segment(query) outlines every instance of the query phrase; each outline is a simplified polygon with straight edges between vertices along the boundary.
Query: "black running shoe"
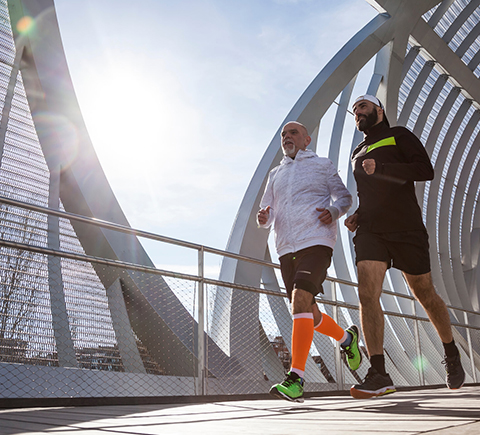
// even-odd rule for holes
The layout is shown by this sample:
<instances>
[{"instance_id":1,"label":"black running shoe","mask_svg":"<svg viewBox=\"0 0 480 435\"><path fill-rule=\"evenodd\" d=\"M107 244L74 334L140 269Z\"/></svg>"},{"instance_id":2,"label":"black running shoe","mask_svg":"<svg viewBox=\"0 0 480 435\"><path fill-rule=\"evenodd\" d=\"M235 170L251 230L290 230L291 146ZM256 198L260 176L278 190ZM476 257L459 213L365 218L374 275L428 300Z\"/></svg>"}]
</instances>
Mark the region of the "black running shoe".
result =
<instances>
[{"instance_id":1,"label":"black running shoe","mask_svg":"<svg viewBox=\"0 0 480 435\"><path fill-rule=\"evenodd\" d=\"M463 368L461 362L460 354L452 357L447 357L441 362L445 365L446 373L446 384L449 389L460 389L463 385L465 381L465 373Z\"/></svg>"},{"instance_id":2,"label":"black running shoe","mask_svg":"<svg viewBox=\"0 0 480 435\"><path fill-rule=\"evenodd\" d=\"M366 399L394 393L396 390L390 377L388 374L382 375L376 371L373 367L370 367L362 384L353 385L350 390L351 396L357 399Z\"/></svg>"}]
</instances>

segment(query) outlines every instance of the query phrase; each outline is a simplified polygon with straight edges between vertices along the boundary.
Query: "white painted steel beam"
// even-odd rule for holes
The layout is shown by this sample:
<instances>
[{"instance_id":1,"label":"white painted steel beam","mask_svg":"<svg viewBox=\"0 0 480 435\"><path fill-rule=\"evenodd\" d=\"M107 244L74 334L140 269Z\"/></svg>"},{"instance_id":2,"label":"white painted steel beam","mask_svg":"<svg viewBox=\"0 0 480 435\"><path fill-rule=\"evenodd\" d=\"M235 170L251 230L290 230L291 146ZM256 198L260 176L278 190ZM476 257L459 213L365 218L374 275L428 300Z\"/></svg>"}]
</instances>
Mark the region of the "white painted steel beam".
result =
<instances>
[{"instance_id":1,"label":"white painted steel beam","mask_svg":"<svg viewBox=\"0 0 480 435\"><path fill-rule=\"evenodd\" d=\"M472 14L480 5L480 0L470 0L466 6L456 18L453 22L451 26L447 29L442 38L446 43L449 43L455 35L469 18Z\"/></svg>"},{"instance_id":2,"label":"white painted steel beam","mask_svg":"<svg viewBox=\"0 0 480 435\"><path fill-rule=\"evenodd\" d=\"M352 89L355 76L372 57L376 56L375 69L367 92L376 95L385 103L387 115L392 125L397 124L398 91L418 55L423 56L426 63L410 88L398 122L406 125L428 80L438 76L418 115L413 132L420 136L426 134L425 146L430 155L435 151L438 162L435 180L427 185L418 183L417 190L421 206L425 198L427 207L426 222L431 238L432 252L432 271L439 293L448 301L471 308L464 285L456 288L458 265L453 268L449 257L452 227L448 225L451 209L450 195L453 191L454 171L453 167L443 188L444 197L437 201L443 165L448 164L450 146L457 133L465 124L464 120L471 104L480 108L480 89L477 78L463 61L446 45L475 9L473 3L453 22L451 30L447 29L443 40L433 29L449 12L454 0L436 1L400 1L382 0L370 3L382 13L349 41L318 75L300 98L282 123L292 120L303 122L309 128L316 126L337 96L341 94L330 142L329 156L337 165L341 147L348 97L354 97ZM253 223L268 172L281 158L279 135L277 131L255 173L240 208L227 249L261 258L266 234L260 235ZM354 261L353 246L349 235L348 250L344 251L344 245L337 246L334 256L335 270L346 278L350 277L346 257L351 256ZM389 277L393 290L403 293L409 292L400 273L391 270ZM383 297L384 304L393 311L408 311L407 303L391 297ZM222 277L243 281L233 262L222 265ZM466 99L455 115L452 111L460 92ZM219 311L217 319L229 319L218 327L229 329L232 319ZM357 189L350 173L346 183L352 193ZM362 134L354 132L352 148L362 140ZM427 22L422 15L439 4ZM472 33L464 44L469 46L476 36ZM437 244L442 250L440 263L436 251ZM454 117L449 129L445 130L446 121ZM399 349L393 344L388 351L394 353ZM414 42L407 54L407 41ZM474 177L471 188L479 187ZM465 146L466 136L457 146ZM442 144L438 143L439 138L446 134ZM480 237L474 240L475 248L480 241ZM232 305L230 315L238 308ZM421 333L427 341L429 333ZM437 227L438 212L441 230ZM343 297L353 293L345 291ZM386 327L386 335L392 332ZM475 126L473 120L469 130ZM459 248L452 251L459 254ZM446 89L451 89L447 96Z\"/></svg>"}]
</instances>

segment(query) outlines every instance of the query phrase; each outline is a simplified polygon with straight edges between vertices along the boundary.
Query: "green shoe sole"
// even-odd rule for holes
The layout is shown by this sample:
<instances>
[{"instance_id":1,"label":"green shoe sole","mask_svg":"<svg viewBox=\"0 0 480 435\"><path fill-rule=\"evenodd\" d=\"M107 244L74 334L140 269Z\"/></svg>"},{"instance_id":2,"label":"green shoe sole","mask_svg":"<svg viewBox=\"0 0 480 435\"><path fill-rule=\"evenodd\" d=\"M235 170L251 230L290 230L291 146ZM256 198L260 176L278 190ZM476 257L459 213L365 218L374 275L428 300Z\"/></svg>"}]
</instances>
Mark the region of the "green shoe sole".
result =
<instances>
[{"instance_id":1,"label":"green shoe sole","mask_svg":"<svg viewBox=\"0 0 480 435\"><path fill-rule=\"evenodd\" d=\"M269 394L275 397L292 402L302 403L304 402L304 398L303 394L300 396L295 398L291 397L277 389L274 385L270 390Z\"/></svg>"}]
</instances>

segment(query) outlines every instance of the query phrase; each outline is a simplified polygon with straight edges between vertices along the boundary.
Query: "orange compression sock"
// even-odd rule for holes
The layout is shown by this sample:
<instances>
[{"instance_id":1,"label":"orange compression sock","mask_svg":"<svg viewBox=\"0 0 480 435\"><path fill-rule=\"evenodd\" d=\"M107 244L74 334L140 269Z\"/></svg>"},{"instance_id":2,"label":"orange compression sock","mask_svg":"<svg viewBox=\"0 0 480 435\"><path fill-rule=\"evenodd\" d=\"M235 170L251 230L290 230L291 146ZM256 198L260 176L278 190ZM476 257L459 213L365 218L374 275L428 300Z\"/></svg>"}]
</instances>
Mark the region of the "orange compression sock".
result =
<instances>
[{"instance_id":1,"label":"orange compression sock","mask_svg":"<svg viewBox=\"0 0 480 435\"><path fill-rule=\"evenodd\" d=\"M319 324L314 327L315 331L333 338L337 341L344 341L346 332L328 315L326 313L322 313L322 318Z\"/></svg>"},{"instance_id":2,"label":"orange compression sock","mask_svg":"<svg viewBox=\"0 0 480 435\"><path fill-rule=\"evenodd\" d=\"M306 364L313 338L314 330L314 326L313 313L301 313L293 315L292 347L292 362L291 371L293 371L303 378Z\"/></svg>"}]
</instances>

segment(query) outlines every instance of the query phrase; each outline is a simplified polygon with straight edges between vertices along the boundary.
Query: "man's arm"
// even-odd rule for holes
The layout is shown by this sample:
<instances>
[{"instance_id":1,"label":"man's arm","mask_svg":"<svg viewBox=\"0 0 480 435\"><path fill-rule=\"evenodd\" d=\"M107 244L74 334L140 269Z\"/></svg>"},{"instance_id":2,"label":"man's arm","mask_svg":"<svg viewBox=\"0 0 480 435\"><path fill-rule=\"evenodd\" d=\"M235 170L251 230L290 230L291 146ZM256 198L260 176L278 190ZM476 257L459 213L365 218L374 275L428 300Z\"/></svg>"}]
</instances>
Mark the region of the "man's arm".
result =
<instances>
[{"instance_id":1,"label":"man's arm","mask_svg":"<svg viewBox=\"0 0 480 435\"><path fill-rule=\"evenodd\" d=\"M328 225L332 223L334 221L333 218L331 211L327 208L317 207L316 210L320 212L320 215L318 217L321 222L326 225Z\"/></svg>"},{"instance_id":2,"label":"man's arm","mask_svg":"<svg viewBox=\"0 0 480 435\"><path fill-rule=\"evenodd\" d=\"M406 181L425 181L434 179L434 170L429 157L424 147L420 141L410 130L403 128L401 134L396 137L397 145L405 159L406 163L380 163L376 162L372 163L368 161L374 159L367 159L363 162L363 166L368 175L372 173L376 173ZM369 173L368 169L373 172Z\"/></svg>"},{"instance_id":3,"label":"man's arm","mask_svg":"<svg viewBox=\"0 0 480 435\"><path fill-rule=\"evenodd\" d=\"M266 225L269 220L270 215L270 211L271 207L269 206L268 206L265 208L260 209L258 213L257 214L257 222L260 227L262 227L266 226Z\"/></svg>"},{"instance_id":4,"label":"man's arm","mask_svg":"<svg viewBox=\"0 0 480 435\"><path fill-rule=\"evenodd\" d=\"M274 217L272 206L274 202L273 187L273 182L275 170L272 170L268 177L267 182L264 193L260 202L260 209L257 215L257 223L259 227L263 228L267 228L273 223Z\"/></svg>"},{"instance_id":5,"label":"man's arm","mask_svg":"<svg viewBox=\"0 0 480 435\"><path fill-rule=\"evenodd\" d=\"M355 232L358 227L357 218L358 220L358 215L357 210L356 212L345 219L344 223L348 230L352 232Z\"/></svg>"},{"instance_id":6,"label":"man's arm","mask_svg":"<svg viewBox=\"0 0 480 435\"><path fill-rule=\"evenodd\" d=\"M342 181L335 166L330 162L328 185L330 193L332 200L332 204L328 207L326 207L326 210L329 211L332 217L332 221L336 220L343 215L349 210L352 205L352 196Z\"/></svg>"}]
</instances>

